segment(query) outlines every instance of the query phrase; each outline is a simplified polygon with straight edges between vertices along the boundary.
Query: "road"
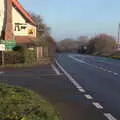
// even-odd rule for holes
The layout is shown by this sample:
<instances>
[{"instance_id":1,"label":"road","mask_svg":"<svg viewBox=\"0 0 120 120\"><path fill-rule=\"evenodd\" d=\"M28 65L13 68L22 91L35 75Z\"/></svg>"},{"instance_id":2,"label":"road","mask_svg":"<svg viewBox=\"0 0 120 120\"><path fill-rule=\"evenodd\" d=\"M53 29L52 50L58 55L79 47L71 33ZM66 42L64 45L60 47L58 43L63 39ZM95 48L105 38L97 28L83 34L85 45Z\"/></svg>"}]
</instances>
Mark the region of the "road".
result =
<instances>
[{"instance_id":1,"label":"road","mask_svg":"<svg viewBox=\"0 0 120 120\"><path fill-rule=\"evenodd\" d=\"M4 70L0 70L0 82L3 83L7 83L13 85L24 86L22 87L28 88L38 93L44 98L50 101L56 108L62 117L63 120L120 120L120 93L119 95L120 87L120 62L117 60L109 59L101 57L95 57L86 55L74 54L57 54L55 62L51 65L47 65L37 66L30 68L13 69Z\"/></svg>"},{"instance_id":2,"label":"road","mask_svg":"<svg viewBox=\"0 0 120 120\"><path fill-rule=\"evenodd\" d=\"M120 61L102 57L98 57L86 55L74 54L60 54L58 55L57 56L57 62L59 66L63 71L69 79L79 91L85 96L87 100L92 102L91 103L96 109L100 110L107 119L112 120L120 120ZM82 89L82 90L79 89L83 88Z\"/></svg>"},{"instance_id":3,"label":"road","mask_svg":"<svg viewBox=\"0 0 120 120\"><path fill-rule=\"evenodd\" d=\"M11 85L15 85L22 86L26 88L30 89L36 92L42 96L44 98L48 100L55 106L57 110L60 114L62 118L62 120L107 120L100 110L97 110L91 103L91 102L86 99L75 87L69 80L59 67L54 65L50 66L50 65L39 66L30 68L12 69L5 70L1 70L0 75L0 83L7 83Z\"/></svg>"}]
</instances>

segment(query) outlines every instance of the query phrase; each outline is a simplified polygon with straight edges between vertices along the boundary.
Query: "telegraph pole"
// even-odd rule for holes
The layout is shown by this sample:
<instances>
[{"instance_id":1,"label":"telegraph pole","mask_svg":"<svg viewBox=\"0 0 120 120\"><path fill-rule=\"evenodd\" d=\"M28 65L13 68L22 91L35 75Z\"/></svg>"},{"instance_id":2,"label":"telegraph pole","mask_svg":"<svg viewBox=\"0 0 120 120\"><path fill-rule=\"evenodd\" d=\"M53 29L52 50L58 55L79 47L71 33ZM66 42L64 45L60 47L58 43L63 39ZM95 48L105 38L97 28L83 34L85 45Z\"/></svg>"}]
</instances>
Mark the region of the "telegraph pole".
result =
<instances>
[{"instance_id":1,"label":"telegraph pole","mask_svg":"<svg viewBox=\"0 0 120 120\"><path fill-rule=\"evenodd\" d=\"M118 28L118 32L117 45L117 49L119 49L120 47L120 24L119 22Z\"/></svg>"},{"instance_id":2,"label":"telegraph pole","mask_svg":"<svg viewBox=\"0 0 120 120\"><path fill-rule=\"evenodd\" d=\"M118 40L117 41L119 45L120 42L120 23L118 26Z\"/></svg>"}]
</instances>

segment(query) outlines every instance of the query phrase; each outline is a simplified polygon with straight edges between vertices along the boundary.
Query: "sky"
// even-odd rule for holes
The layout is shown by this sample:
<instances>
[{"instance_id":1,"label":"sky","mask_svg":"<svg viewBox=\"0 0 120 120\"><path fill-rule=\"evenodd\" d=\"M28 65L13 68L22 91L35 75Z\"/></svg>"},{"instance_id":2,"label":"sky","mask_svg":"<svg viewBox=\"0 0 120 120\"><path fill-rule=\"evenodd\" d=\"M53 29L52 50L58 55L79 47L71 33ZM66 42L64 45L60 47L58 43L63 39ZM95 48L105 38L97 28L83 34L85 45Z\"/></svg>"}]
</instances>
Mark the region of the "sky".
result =
<instances>
[{"instance_id":1,"label":"sky","mask_svg":"<svg viewBox=\"0 0 120 120\"><path fill-rule=\"evenodd\" d=\"M26 10L31 11L37 14L41 15L44 20L44 21L51 29L51 33L53 37L57 40L60 40L66 38L73 38L77 39L80 36L93 36L97 34L104 33L109 34L117 37L118 23L120 23L120 0L19 0L19 2L23 5Z\"/></svg>"}]
</instances>

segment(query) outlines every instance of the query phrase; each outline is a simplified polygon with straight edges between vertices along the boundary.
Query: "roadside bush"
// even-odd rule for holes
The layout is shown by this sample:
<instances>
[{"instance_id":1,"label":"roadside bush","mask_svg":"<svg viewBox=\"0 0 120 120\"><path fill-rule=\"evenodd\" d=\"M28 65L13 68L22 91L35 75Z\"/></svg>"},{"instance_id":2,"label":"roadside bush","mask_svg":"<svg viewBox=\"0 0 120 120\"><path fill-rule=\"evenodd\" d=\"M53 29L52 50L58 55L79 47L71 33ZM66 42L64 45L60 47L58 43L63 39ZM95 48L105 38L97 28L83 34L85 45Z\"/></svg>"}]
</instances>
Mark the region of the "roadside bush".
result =
<instances>
[{"instance_id":1,"label":"roadside bush","mask_svg":"<svg viewBox=\"0 0 120 120\"><path fill-rule=\"evenodd\" d=\"M23 46L18 45L12 49L14 50L12 51L24 52L25 48Z\"/></svg>"},{"instance_id":2,"label":"roadside bush","mask_svg":"<svg viewBox=\"0 0 120 120\"><path fill-rule=\"evenodd\" d=\"M23 52L9 51L8 51L4 52L5 65L6 64L13 64L24 63L25 61Z\"/></svg>"},{"instance_id":3,"label":"roadside bush","mask_svg":"<svg viewBox=\"0 0 120 120\"><path fill-rule=\"evenodd\" d=\"M22 64L26 63L27 64L31 64L36 63L37 59L36 61L36 54L35 50L30 50L17 47L18 48L14 48L14 51L5 51L4 54L4 58L5 64Z\"/></svg>"},{"instance_id":4,"label":"roadside bush","mask_svg":"<svg viewBox=\"0 0 120 120\"><path fill-rule=\"evenodd\" d=\"M39 96L33 92L24 88L21 87L11 86L4 84L0 84L0 120L60 120L57 113L54 109L53 106L44 100Z\"/></svg>"},{"instance_id":5,"label":"roadside bush","mask_svg":"<svg viewBox=\"0 0 120 120\"><path fill-rule=\"evenodd\" d=\"M25 63L30 64L36 63L37 61L36 50L30 50L26 49L24 53L25 61Z\"/></svg>"}]
</instances>

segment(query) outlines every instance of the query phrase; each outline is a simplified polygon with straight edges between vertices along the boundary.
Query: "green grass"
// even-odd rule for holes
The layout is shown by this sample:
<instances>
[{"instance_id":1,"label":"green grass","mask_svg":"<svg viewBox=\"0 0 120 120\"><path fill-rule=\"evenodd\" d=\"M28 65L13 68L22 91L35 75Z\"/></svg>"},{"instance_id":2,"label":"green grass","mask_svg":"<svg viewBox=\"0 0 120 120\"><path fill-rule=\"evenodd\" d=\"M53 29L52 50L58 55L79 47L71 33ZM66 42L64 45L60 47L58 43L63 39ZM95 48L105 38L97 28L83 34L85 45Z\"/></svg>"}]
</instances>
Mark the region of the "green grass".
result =
<instances>
[{"instance_id":1,"label":"green grass","mask_svg":"<svg viewBox=\"0 0 120 120\"><path fill-rule=\"evenodd\" d=\"M21 87L12 86L4 84L0 84L0 120L60 120L60 118L58 114L55 110L55 109L51 104L44 100L37 94L31 91Z\"/></svg>"}]
</instances>

